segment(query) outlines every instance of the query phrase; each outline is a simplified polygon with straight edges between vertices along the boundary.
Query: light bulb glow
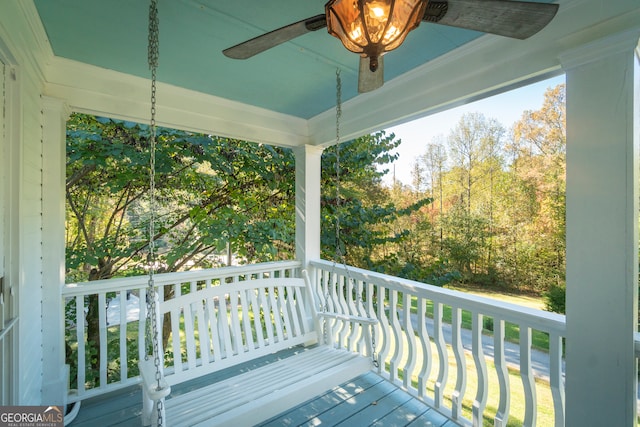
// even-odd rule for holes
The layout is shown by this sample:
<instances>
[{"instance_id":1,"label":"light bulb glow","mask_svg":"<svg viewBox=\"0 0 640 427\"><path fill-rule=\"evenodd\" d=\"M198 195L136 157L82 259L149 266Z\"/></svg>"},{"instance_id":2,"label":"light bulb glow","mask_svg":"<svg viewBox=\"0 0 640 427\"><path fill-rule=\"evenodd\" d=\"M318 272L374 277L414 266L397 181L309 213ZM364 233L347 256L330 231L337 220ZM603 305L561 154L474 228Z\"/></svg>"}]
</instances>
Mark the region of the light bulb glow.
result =
<instances>
[{"instance_id":1,"label":"light bulb glow","mask_svg":"<svg viewBox=\"0 0 640 427\"><path fill-rule=\"evenodd\" d=\"M330 0L325 6L328 32L339 39L347 49L360 55L374 59L400 46L409 32L418 26L423 18L427 0Z\"/></svg>"}]
</instances>

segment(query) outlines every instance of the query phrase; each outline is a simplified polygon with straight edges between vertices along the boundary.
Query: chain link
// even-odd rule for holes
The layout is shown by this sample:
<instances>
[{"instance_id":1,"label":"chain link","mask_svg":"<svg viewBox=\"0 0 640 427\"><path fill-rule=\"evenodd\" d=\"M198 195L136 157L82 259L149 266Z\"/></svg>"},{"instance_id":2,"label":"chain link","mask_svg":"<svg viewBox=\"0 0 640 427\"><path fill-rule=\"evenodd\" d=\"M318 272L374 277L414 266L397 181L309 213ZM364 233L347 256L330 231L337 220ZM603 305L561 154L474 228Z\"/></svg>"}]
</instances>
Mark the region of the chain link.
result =
<instances>
[{"instance_id":1,"label":"chain link","mask_svg":"<svg viewBox=\"0 0 640 427\"><path fill-rule=\"evenodd\" d=\"M149 198L149 205L150 213L148 230L149 238L148 267L149 275L147 295L147 319L151 325L152 354L155 368L155 377L157 389L161 389L162 370L161 357L159 347L159 333L158 328L156 288L154 278L156 267L155 226L156 198L156 149L157 139L156 116L156 96L157 70L159 54L159 22L157 4L157 0L151 0L149 10L148 39L148 63L151 70L151 95L150 100L151 106L150 131ZM163 398L157 404L157 426L162 427L164 423L163 416Z\"/></svg>"}]
</instances>

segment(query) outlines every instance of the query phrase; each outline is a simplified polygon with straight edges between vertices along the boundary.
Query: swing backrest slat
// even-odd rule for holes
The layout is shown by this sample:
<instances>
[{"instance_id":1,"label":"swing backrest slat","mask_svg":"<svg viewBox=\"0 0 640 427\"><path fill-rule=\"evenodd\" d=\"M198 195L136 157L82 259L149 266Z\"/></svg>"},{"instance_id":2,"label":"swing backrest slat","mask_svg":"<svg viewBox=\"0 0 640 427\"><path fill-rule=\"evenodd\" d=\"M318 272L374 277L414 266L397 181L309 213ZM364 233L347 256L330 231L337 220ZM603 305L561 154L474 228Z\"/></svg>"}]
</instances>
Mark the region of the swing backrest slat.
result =
<instances>
[{"instance_id":1,"label":"swing backrest slat","mask_svg":"<svg viewBox=\"0 0 640 427\"><path fill-rule=\"evenodd\" d=\"M187 293L160 303L160 319L171 319L170 336L165 337L171 344L165 355L164 375L168 383L172 385L213 372L294 346L317 341L318 336L310 307L304 280L300 278L262 278L207 287Z\"/></svg>"}]
</instances>

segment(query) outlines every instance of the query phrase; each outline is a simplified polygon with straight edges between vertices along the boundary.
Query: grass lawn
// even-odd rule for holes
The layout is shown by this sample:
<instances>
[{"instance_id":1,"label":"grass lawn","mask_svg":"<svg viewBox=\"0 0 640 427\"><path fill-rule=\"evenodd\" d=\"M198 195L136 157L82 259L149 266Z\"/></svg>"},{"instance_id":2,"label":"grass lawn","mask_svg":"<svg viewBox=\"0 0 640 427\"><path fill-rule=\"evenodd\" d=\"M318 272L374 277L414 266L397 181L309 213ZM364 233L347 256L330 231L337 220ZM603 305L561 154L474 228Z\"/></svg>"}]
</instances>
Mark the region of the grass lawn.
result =
<instances>
[{"instance_id":1,"label":"grass lawn","mask_svg":"<svg viewBox=\"0 0 640 427\"><path fill-rule=\"evenodd\" d=\"M455 286L446 286L446 288L484 297L495 299L501 301L520 305L535 309L544 310L545 304L543 299L544 298L526 295L520 295L509 293L503 293L493 290L488 290L476 287L465 287L457 285Z\"/></svg>"}]
</instances>

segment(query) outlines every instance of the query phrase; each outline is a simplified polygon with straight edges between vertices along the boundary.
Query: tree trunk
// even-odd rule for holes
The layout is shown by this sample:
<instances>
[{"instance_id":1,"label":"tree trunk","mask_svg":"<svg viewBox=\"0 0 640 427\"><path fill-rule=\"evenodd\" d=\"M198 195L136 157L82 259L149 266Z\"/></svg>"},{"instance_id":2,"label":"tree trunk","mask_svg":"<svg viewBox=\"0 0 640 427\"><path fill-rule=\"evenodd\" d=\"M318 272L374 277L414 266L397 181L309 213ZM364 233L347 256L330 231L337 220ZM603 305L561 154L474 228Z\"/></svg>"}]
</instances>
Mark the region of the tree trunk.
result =
<instances>
[{"instance_id":1,"label":"tree trunk","mask_svg":"<svg viewBox=\"0 0 640 427\"><path fill-rule=\"evenodd\" d=\"M87 333L87 354L90 354L89 364L92 370L98 372L97 376L99 379L99 365L101 349L99 344L100 340L99 314L100 308L98 302L98 295L92 295L94 294L88 296L88 310L86 315ZM100 275L98 270L94 268L89 272L89 281L94 281L99 279ZM78 313L79 317L83 313ZM102 308L106 310L106 306Z\"/></svg>"}]
</instances>

